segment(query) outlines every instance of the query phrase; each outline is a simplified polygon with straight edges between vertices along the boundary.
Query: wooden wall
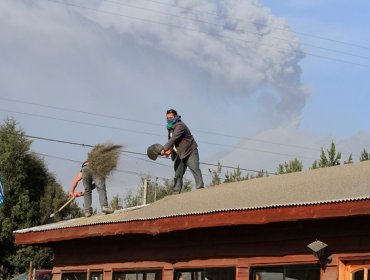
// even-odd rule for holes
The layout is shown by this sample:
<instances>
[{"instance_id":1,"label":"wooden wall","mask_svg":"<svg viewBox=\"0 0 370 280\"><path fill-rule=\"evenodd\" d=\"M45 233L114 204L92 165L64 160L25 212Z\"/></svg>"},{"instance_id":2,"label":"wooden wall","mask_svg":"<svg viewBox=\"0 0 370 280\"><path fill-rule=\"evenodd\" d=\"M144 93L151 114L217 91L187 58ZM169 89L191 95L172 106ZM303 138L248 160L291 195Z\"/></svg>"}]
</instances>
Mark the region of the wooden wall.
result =
<instances>
[{"instance_id":1,"label":"wooden wall","mask_svg":"<svg viewBox=\"0 0 370 280\"><path fill-rule=\"evenodd\" d=\"M237 279L249 279L249 272L251 267L261 266L295 264L313 264L318 261L311 253L307 247L308 244L318 239L328 244L328 249L333 256L333 261L322 272L322 279L338 279L338 263L342 255L351 256L370 254L370 217L361 217L278 223L255 225L233 226L195 230L179 231L155 235L119 235L109 237L105 236L92 238L80 239L52 244L55 253L54 270L55 275L54 280L59 280L60 271L67 270L104 269L106 275L110 275L111 271L123 269L137 269L154 268L162 270L163 279L173 279L173 270L181 268L226 267L235 267L237 272Z\"/></svg>"}]
</instances>

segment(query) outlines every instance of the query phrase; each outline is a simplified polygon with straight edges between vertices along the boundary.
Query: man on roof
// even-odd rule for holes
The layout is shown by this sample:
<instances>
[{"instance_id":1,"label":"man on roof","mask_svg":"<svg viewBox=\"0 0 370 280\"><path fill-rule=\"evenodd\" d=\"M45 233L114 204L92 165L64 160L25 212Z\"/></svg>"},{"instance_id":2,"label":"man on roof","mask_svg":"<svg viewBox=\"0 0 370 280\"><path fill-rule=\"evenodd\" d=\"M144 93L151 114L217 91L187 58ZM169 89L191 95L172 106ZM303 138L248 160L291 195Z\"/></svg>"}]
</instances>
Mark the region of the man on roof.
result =
<instances>
[{"instance_id":1,"label":"man on roof","mask_svg":"<svg viewBox=\"0 0 370 280\"><path fill-rule=\"evenodd\" d=\"M75 196L75 190L78 184L81 180L83 181L84 191L84 207L85 217L90 217L92 214L92 206L91 208L92 200L92 190L96 188L98 192L99 198L99 202L101 206L101 209L104 214L110 214L114 212L108 205L105 178L101 178L93 175L89 167L89 162L85 161L82 165L82 167L75 177L72 183L69 193L71 197Z\"/></svg>"},{"instance_id":2,"label":"man on roof","mask_svg":"<svg viewBox=\"0 0 370 280\"><path fill-rule=\"evenodd\" d=\"M188 166L194 177L195 181L195 186L197 189L204 188L204 184L201 171L199 167L199 157L198 146L187 125L181 120L181 116L177 114L176 110L170 108L166 113L168 136L168 142L164 146L161 155L169 156L169 154L174 162L174 169L175 173L174 182L173 193L180 193L183 185L183 176Z\"/></svg>"}]
</instances>

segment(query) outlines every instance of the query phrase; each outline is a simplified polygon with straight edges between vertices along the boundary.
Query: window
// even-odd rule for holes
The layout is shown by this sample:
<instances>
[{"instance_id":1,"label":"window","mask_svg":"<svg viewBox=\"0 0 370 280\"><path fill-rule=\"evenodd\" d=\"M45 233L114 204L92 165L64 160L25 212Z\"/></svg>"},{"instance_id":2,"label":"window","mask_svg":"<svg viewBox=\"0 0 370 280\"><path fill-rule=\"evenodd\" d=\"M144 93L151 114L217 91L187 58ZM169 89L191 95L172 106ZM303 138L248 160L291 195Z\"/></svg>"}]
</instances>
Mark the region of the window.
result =
<instances>
[{"instance_id":1,"label":"window","mask_svg":"<svg viewBox=\"0 0 370 280\"><path fill-rule=\"evenodd\" d=\"M62 273L62 280L86 280L87 278L87 272L70 272L66 273Z\"/></svg>"},{"instance_id":2,"label":"window","mask_svg":"<svg viewBox=\"0 0 370 280\"><path fill-rule=\"evenodd\" d=\"M118 271L113 273L113 280L160 280L161 278L161 271Z\"/></svg>"},{"instance_id":3,"label":"window","mask_svg":"<svg viewBox=\"0 0 370 280\"><path fill-rule=\"evenodd\" d=\"M90 280L103 280L103 273L100 271L90 271Z\"/></svg>"},{"instance_id":4,"label":"window","mask_svg":"<svg viewBox=\"0 0 370 280\"><path fill-rule=\"evenodd\" d=\"M363 269L362 269L355 271L351 273L351 280L368 280L369 278L369 270L365 268Z\"/></svg>"},{"instance_id":5,"label":"window","mask_svg":"<svg viewBox=\"0 0 370 280\"><path fill-rule=\"evenodd\" d=\"M180 270L175 270L174 275L174 280L234 280L235 278L235 269L233 268L212 268L208 269L202 269Z\"/></svg>"},{"instance_id":6,"label":"window","mask_svg":"<svg viewBox=\"0 0 370 280\"><path fill-rule=\"evenodd\" d=\"M259 268L255 268L251 270L251 279L254 280L320 280L320 270L319 266L285 266L283 267L279 267Z\"/></svg>"},{"instance_id":7,"label":"window","mask_svg":"<svg viewBox=\"0 0 370 280\"><path fill-rule=\"evenodd\" d=\"M345 276L344 280L366 280L370 279L370 261L368 260L359 260L357 261L353 261L346 263Z\"/></svg>"}]
</instances>

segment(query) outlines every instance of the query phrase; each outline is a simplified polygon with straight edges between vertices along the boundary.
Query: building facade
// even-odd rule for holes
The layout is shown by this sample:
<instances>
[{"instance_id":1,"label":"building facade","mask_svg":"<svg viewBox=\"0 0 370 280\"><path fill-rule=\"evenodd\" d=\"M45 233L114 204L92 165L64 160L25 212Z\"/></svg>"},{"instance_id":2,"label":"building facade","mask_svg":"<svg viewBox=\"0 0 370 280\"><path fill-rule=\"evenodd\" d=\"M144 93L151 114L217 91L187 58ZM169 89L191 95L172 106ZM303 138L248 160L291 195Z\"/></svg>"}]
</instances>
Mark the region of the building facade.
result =
<instances>
[{"instance_id":1,"label":"building facade","mask_svg":"<svg viewBox=\"0 0 370 280\"><path fill-rule=\"evenodd\" d=\"M236 279L271 280L317 280L322 279L367 280L370 267L370 162L359 163L225 184L214 187L166 197L152 204L118 211L109 215L95 215L89 218L81 218L15 231L16 244L50 246L55 254L53 273L53 280L125 280L138 279L227 280Z\"/></svg>"}]
</instances>

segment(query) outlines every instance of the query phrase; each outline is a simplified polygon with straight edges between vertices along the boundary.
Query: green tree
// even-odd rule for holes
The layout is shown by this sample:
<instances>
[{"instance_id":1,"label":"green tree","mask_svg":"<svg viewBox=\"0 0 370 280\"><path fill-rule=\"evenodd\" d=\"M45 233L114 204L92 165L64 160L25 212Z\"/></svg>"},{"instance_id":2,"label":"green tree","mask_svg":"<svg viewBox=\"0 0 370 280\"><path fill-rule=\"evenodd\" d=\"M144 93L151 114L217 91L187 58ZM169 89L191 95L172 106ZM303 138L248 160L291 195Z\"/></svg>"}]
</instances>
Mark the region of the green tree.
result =
<instances>
[{"instance_id":1,"label":"green tree","mask_svg":"<svg viewBox=\"0 0 370 280\"><path fill-rule=\"evenodd\" d=\"M56 182L55 178L49 173L45 174L47 178L47 183L44 188L44 192L42 196L41 196L39 200L40 204L41 221L45 221L55 210L60 208L69 198L65 192L60 184ZM74 218L82 216L82 210L74 200L73 202L66 207L62 211L55 215L55 221L59 221L63 219L70 218Z\"/></svg>"},{"instance_id":2,"label":"green tree","mask_svg":"<svg viewBox=\"0 0 370 280\"><path fill-rule=\"evenodd\" d=\"M207 186L213 186L218 185L222 183L221 181L221 177L222 167L219 161L215 170L209 169L208 170L210 174L212 179L209 185Z\"/></svg>"},{"instance_id":3,"label":"green tree","mask_svg":"<svg viewBox=\"0 0 370 280\"><path fill-rule=\"evenodd\" d=\"M343 164L349 164L353 163L353 161L352 152L349 156L348 160L343 162L345 163Z\"/></svg>"},{"instance_id":4,"label":"green tree","mask_svg":"<svg viewBox=\"0 0 370 280\"><path fill-rule=\"evenodd\" d=\"M239 166L231 171L233 172L226 171L225 176L225 177L222 181L222 166L219 161L217 167L215 170L209 169L209 173L210 173L212 178L211 182L208 186L213 186L218 185L222 183L226 183L242 181L246 180L268 176L268 172L263 170L263 169L259 171L256 175L247 173L244 177Z\"/></svg>"},{"instance_id":5,"label":"green tree","mask_svg":"<svg viewBox=\"0 0 370 280\"><path fill-rule=\"evenodd\" d=\"M303 163L296 158L295 159L288 162L284 162L283 164L279 164L277 168L277 174L283 174L297 172L301 172L303 169Z\"/></svg>"},{"instance_id":6,"label":"green tree","mask_svg":"<svg viewBox=\"0 0 370 280\"><path fill-rule=\"evenodd\" d=\"M140 191L142 191L142 188L139 188L136 193L132 193L134 192L131 190L127 193L124 199L124 206L125 208L137 206L142 204L142 195Z\"/></svg>"},{"instance_id":7,"label":"green tree","mask_svg":"<svg viewBox=\"0 0 370 280\"><path fill-rule=\"evenodd\" d=\"M235 169L233 169L233 171L229 173L227 170L225 174L225 178L223 182L223 183L236 182L246 180L248 180L250 176L248 173L246 176L242 176L242 173L239 166Z\"/></svg>"},{"instance_id":8,"label":"green tree","mask_svg":"<svg viewBox=\"0 0 370 280\"><path fill-rule=\"evenodd\" d=\"M259 171L258 171L256 175L250 175L249 178L252 179L257 178L268 177L268 172L262 169Z\"/></svg>"},{"instance_id":9,"label":"green tree","mask_svg":"<svg viewBox=\"0 0 370 280\"><path fill-rule=\"evenodd\" d=\"M315 160L312 165L311 168L312 169L328 167L333 166L340 165L341 153L336 151L336 148L334 142L331 142L330 150L329 148L327 151L327 155L325 152L323 148L321 148L321 152L320 159L319 161Z\"/></svg>"},{"instance_id":10,"label":"green tree","mask_svg":"<svg viewBox=\"0 0 370 280\"><path fill-rule=\"evenodd\" d=\"M122 209L123 207L123 202L121 197L118 194L112 198L110 205L112 209L117 210Z\"/></svg>"},{"instance_id":11,"label":"green tree","mask_svg":"<svg viewBox=\"0 0 370 280\"><path fill-rule=\"evenodd\" d=\"M52 253L49 249L34 247L15 246L14 243L13 231L19 229L40 225L46 213L51 214L53 210L62 205L68 197L63 191L60 185L56 183L54 178L47 170L43 161L34 154L30 152L31 141L26 138L23 130L17 128L16 120L8 118L0 128L0 174L2 178L4 190L4 202L0 207L0 222L1 226L0 231L0 279L6 279L11 277L15 273L21 273L27 270L30 260L32 259L35 267L51 267ZM78 209L77 205L71 206L58 216L57 219L61 219L61 215L78 215L78 211L73 212L70 208Z\"/></svg>"},{"instance_id":12,"label":"green tree","mask_svg":"<svg viewBox=\"0 0 370 280\"><path fill-rule=\"evenodd\" d=\"M370 155L366 150L365 148L363 151L361 151L360 161L363 161L370 160Z\"/></svg>"},{"instance_id":13,"label":"green tree","mask_svg":"<svg viewBox=\"0 0 370 280\"><path fill-rule=\"evenodd\" d=\"M166 196L173 194L173 180L163 180L163 184L159 184L157 178L154 180L150 176L146 177L141 177L141 186L137 189L136 193L129 191L124 200L125 207L131 207L141 205L143 201L144 180L147 179L147 193L146 197L147 199L146 203L152 203ZM184 179L183 186L181 192L187 192L192 189L192 185L190 180Z\"/></svg>"}]
</instances>

